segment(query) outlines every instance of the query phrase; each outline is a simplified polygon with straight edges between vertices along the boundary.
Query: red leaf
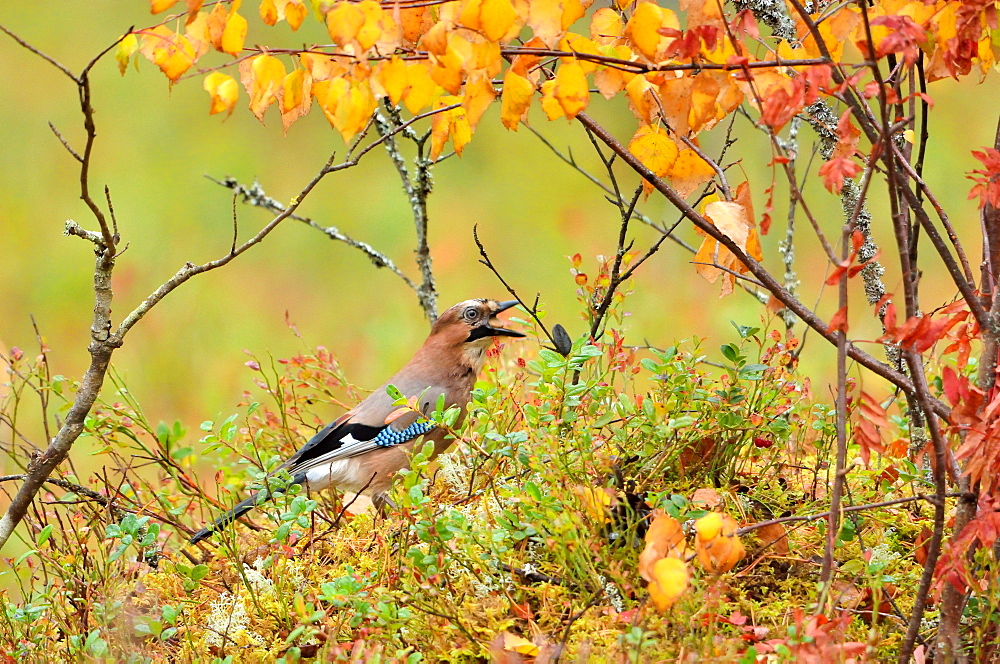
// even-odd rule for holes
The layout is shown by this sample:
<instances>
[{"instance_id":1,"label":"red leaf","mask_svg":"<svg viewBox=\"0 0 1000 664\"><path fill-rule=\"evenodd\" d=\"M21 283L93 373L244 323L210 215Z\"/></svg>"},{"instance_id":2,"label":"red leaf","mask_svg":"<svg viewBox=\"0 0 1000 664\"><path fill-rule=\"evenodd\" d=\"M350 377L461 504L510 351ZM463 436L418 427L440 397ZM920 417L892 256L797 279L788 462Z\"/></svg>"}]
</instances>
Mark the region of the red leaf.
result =
<instances>
[{"instance_id":1,"label":"red leaf","mask_svg":"<svg viewBox=\"0 0 1000 664\"><path fill-rule=\"evenodd\" d=\"M960 388L960 379L954 370L946 365L942 371L942 382L945 394L949 402L954 406L958 405L961 399Z\"/></svg>"},{"instance_id":2,"label":"red leaf","mask_svg":"<svg viewBox=\"0 0 1000 664\"><path fill-rule=\"evenodd\" d=\"M818 172L823 179L825 187L832 193L840 194L845 178L852 178L862 171L862 167L851 158L847 157L838 157L832 159L821 166Z\"/></svg>"},{"instance_id":3,"label":"red leaf","mask_svg":"<svg viewBox=\"0 0 1000 664\"><path fill-rule=\"evenodd\" d=\"M848 328L847 321L847 308L846 306L839 309L830 320L826 333L829 334L835 331L840 331L846 333Z\"/></svg>"}]
</instances>

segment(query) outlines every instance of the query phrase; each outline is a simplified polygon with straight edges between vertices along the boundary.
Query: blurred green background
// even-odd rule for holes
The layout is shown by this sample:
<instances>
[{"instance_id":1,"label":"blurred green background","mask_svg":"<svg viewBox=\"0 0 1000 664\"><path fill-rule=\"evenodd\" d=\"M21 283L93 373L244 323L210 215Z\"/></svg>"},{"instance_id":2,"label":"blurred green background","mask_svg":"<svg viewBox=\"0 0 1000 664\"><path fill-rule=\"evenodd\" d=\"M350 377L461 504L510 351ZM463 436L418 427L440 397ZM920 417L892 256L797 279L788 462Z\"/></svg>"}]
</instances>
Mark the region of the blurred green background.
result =
<instances>
[{"instance_id":1,"label":"blurred green background","mask_svg":"<svg viewBox=\"0 0 1000 664\"><path fill-rule=\"evenodd\" d=\"M374 387L411 354L428 330L413 294L391 272L374 269L362 254L289 220L266 241L226 268L195 278L167 298L130 333L114 361L153 422L180 419L190 426L232 410L252 380L243 350L285 358L304 346L325 345L341 358L349 378L359 386ZM187 261L204 262L228 252L231 230L231 193L202 176L233 176L247 184L257 177L271 197L288 201L324 162L332 149L344 155L342 140L317 110L283 134L273 107L264 127L247 112L245 94L229 120L207 115L209 100L197 76L172 87L148 60L122 78L110 56L94 68L93 87L99 134L92 177L95 193L109 185L127 252L119 259L114 281L116 322ZM582 253L585 272L596 273L594 256L613 252L619 224L618 212L581 175L559 161L529 131L506 132L493 105L461 159L451 159L434 169L430 237L442 308L467 297L505 296L494 276L477 263L473 224L505 276L527 297L539 292L551 322L562 322L573 336L584 332L567 256ZM94 226L78 195L77 166L46 126L50 121L76 146L83 135L74 85L51 66L0 34L0 343L35 353L32 314L51 348L52 372L78 378L87 363L93 253L89 243L61 235L66 218ZM736 336L729 321L757 325L763 309L744 293L718 300L718 288L697 277L687 254L668 242L638 273L629 303L629 341L663 346L685 337L704 336L710 353ZM996 78L977 86L975 73L967 82L935 82L927 178L965 239L973 265L979 261L978 214L963 173L978 166L968 151L992 144L999 106ZM415 278L412 218L397 175L383 151L375 150L356 168L328 177L307 200L300 212L374 245ZM0 23L75 72L129 28L154 24L146 2L114 0L64 1L0 4ZM766 138L745 119L737 119L728 159L741 162L729 172L733 185L749 176L759 215L771 176ZM835 309L835 291L820 292L828 266L802 217L797 250L803 298L827 316ZM533 125L600 177L602 170L580 126L533 113ZM242 11L252 23L248 42L295 45L327 39L321 25L310 19L294 37L286 24L266 29L256 16L256 3L247 2ZM589 111L627 142L636 124L623 99L607 102L593 94ZM802 362L822 399L829 393L819 385L832 373L832 354L813 334ZM813 184L806 189L831 238L838 233L843 218L838 199ZM929 262L924 269L924 308L939 306L955 292L944 271ZM767 264L781 274L776 246L784 232L786 186L776 186L773 230L764 240ZM857 289L851 331L858 338L874 339L879 332ZM271 217L261 210L239 206L241 236L246 238ZM648 215L672 223L677 217L655 196L641 206ZM878 238L891 247L892 238L883 204L874 201ZM898 269L889 252L884 255L888 290L897 289ZM716 154L726 128L722 125L702 140ZM643 250L655 237L649 229L635 228L636 247ZM678 234L695 245L699 239L689 227L680 227ZM304 338L298 341L286 327L286 314ZM811 147L812 132L803 126L803 151ZM631 191L638 179L625 175L622 187ZM882 196L882 181L875 180L874 196Z\"/></svg>"}]
</instances>

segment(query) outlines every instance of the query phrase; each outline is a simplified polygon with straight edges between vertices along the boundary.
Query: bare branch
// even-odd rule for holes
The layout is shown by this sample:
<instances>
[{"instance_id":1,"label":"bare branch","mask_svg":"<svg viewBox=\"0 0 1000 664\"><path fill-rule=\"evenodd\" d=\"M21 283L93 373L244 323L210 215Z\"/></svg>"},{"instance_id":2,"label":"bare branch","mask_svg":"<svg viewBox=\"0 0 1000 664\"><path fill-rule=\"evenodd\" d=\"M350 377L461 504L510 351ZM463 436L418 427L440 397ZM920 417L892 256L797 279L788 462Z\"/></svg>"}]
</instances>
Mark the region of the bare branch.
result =
<instances>
[{"instance_id":1,"label":"bare branch","mask_svg":"<svg viewBox=\"0 0 1000 664\"><path fill-rule=\"evenodd\" d=\"M329 167L333 162L335 154L331 154L326 163L291 201L286 207L252 237L222 257L199 265L190 262L181 267L175 274L152 293L122 320L112 337L119 345L126 334L149 310L179 286L194 276L226 265L234 259L261 242L268 235L283 221L291 216L299 206L303 200L330 171Z\"/></svg>"},{"instance_id":2,"label":"bare branch","mask_svg":"<svg viewBox=\"0 0 1000 664\"><path fill-rule=\"evenodd\" d=\"M48 125L54 134L66 150L79 162L83 163L83 158L72 148L68 142L58 130L51 121Z\"/></svg>"},{"instance_id":3,"label":"bare branch","mask_svg":"<svg viewBox=\"0 0 1000 664\"><path fill-rule=\"evenodd\" d=\"M324 226L308 217L293 213L289 217L319 231L331 239L348 245L360 251L378 268L386 268L399 277L413 290L417 290L417 285L395 265L389 257L375 249L367 243L356 239L348 235L335 226ZM257 180L250 186L239 183L235 178L229 177L220 180L205 174L206 178L219 185L233 190L234 194L242 198L242 202L249 205L264 208L275 214L286 212L286 206L268 195Z\"/></svg>"},{"instance_id":4,"label":"bare branch","mask_svg":"<svg viewBox=\"0 0 1000 664\"><path fill-rule=\"evenodd\" d=\"M0 23L0 30L9 36L21 46L49 63L73 81L77 86L81 85L81 80L67 68L50 56L28 43Z\"/></svg>"}]
</instances>

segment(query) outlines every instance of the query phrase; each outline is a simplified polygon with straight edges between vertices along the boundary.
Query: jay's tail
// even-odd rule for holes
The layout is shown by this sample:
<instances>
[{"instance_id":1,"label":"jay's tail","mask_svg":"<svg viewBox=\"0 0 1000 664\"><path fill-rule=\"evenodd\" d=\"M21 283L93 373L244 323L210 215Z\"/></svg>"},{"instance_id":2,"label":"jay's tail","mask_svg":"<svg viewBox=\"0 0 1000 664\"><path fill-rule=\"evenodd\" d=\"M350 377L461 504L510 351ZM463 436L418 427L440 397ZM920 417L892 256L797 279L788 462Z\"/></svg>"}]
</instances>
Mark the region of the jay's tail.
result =
<instances>
[{"instance_id":1,"label":"jay's tail","mask_svg":"<svg viewBox=\"0 0 1000 664\"><path fill-rule=\"evenodd\" d=\"M236 505L230 510L215 520L213 524L201 529L189 540L189 544L194 545L216 532L228 526L253 509L273 496L283 492L283 490L275 490L268 492L261 490ZM292 480L289 485L304 483L305 477L292 477Z\"/></svg>"}]
</instances>

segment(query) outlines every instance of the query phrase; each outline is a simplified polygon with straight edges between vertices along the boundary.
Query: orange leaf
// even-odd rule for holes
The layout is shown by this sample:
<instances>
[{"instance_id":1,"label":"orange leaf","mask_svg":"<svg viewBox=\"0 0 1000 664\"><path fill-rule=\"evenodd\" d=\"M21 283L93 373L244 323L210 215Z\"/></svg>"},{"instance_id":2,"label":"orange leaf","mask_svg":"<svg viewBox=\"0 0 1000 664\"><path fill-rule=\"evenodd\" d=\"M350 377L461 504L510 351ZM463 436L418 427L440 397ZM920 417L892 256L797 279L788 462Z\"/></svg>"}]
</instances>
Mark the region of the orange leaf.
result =
<instances>
[{"instance_id":1,"label":"orange leaf","mask_svg":"<svg viewBox=\"0 0 1000 664\"><path fill-rule=\"evenodd\" d=\"M594 76L594 83L598 90L605 98L610 100L625 88L625 81L623 73L619 70L611 67L606 67L598 70Z\"/></svg>"},{"instance_id":2,"label":"orange leaf","mask_svg":"<svg viewBox=\"0 0 1000 664\"><path fill-rule=\"evenodd\" d=\"M463 106L466 111L466 117L471 131L474 132L482 116L495 99L496 93L489 79L479 70L471 74L464 85L463 94Z\"/></svg>"},{"instance_id":3,"label":"orange leaf","mask_svg":"<svg viewBox=\"0 0 1000 664\"><path fill-rule=\"evenodd\" d=\"M722 503L722 498L717 490L709 488L702 488L696 490L692 495L690 501L692 505L702 509L706 509L710 510Z\"/></svg>"},{"instance_id":4,"label":"orange leaf","mask_svg":"<svg viewBox=\"0 0 1000 664\"><path fill-rule=\"evenodd\" d=\"M763 526L754 531L761 543L766 548L772 548L777 555L787 556L790 552L786 530L783 525L779 523Z\"/></svg>"},{"instance_id":5,"label":"orange leaf","mask_svg":"<svg viewBox=\"0 0 1000 664\"><path fill-rule=\"evenodd\" d=\"M746 552L742 543L735 533L738 528L736 521L730 515L713 512L695 521L696 536L695 545L699 560L704 568L711 573L720 573L728 571L743 558Z\"/></svg>"},{"instance_id":6,"label":"orange leaf","mask_svg":"<svg viewBox=\"0 0 1000 664\"><path fill-rule=\"evenodd\" d=\"M850 157L837 157L831 159L821 166L818 173L823 179L824 185L831 193L840 194L845 179L852 178L862 171L862 167Z\"/></svg>"},{"instance_id":7,"label":"orange leaf","mask_svg":"<svg viewBox=\"0 0 1000 664\"><path fill-rule=\"evenodd\" d=\"M683 197L687 197L699 187L712 179L716 174L711 165L690 148L686 148L681 150L667 175L670 179L676 191Z\"/></svg>"},{"instance_id":8,"label":"orange leaf","mask_svg":"<svg viewBox=\"0 0 1000 664\"><path fill-rule=\"evenodd\" d=\"M680 524L677 520L658 511L654 516L645 536L645 546L639 558L638 565L638 570L641 576L648 581L653 581L653 566L660 559L671 556L683 559L685 555L684 534Z\"/></svg>"},{"instance_id":9,"label":"orange leaf","mask_svg":"<svg viewBox=\"0 0 1000 664\"><path fill-rule=\"evenodd\" d=\"M746 250L750 235L751 223L747 215L747 209L738 202L714 201L706 205L704 215L724 234L728 237L740 248ZM744 267L740 272L746 272Z\"/></svg>"},{"instance_id":10,"label":"orange leaf","mask_svg":"<svg viewBox=\"0 0 1000 664\"><path fill-rule=\"evenodd\" d=\"M207 26L210 39L213 47L217 50L222 51L222 39L228 20L228 13L223 3L217 3L209 13L207 19Z\"/></svg>"}]
</instances>

